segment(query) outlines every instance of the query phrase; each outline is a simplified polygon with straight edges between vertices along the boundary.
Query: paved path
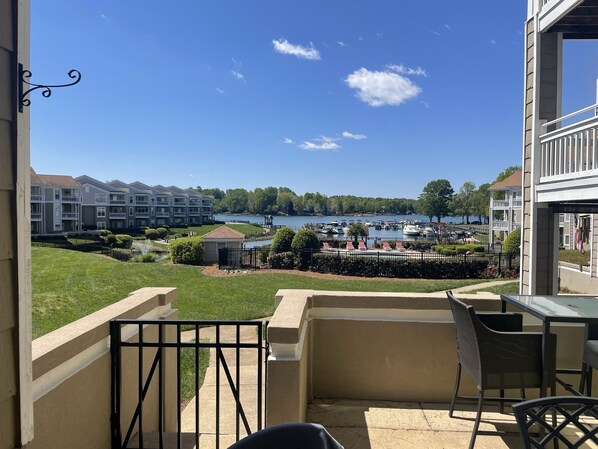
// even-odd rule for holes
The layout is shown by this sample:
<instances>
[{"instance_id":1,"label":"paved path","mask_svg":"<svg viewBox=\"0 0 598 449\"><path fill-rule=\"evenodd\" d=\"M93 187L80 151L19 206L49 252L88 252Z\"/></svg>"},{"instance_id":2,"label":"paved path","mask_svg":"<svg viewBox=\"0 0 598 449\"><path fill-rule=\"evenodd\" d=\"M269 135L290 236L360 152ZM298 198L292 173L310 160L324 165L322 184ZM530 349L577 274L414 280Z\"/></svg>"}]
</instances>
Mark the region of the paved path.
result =
<instances>
[{"instance_id":1,"label":"paved path","mask_svg":"<svg viewBox=\"0 0 598 449\"><path fill-rule=\"evenodd\" d=\"M499 280L470 285L453 289L453 293L464 293L482 289L507 284L513 282L517 280L511 279L506 280Z\"/></svg>"}]
</instances>

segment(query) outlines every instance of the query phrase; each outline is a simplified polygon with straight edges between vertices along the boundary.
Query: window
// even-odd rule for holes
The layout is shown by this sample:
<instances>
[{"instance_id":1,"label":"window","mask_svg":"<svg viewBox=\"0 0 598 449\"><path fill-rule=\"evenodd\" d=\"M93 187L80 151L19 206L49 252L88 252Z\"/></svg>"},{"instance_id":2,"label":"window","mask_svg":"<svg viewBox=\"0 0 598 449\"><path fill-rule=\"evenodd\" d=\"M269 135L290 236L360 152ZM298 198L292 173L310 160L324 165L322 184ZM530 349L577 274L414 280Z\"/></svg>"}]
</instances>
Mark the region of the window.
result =
<instances>
[{"instance_id":1,"label":"window","mask_svg":"<svg viewBox=\"0 0 598 449\"><path fill-rule=\"evenodd\" d=\"M134 210L131 206L129 209L129 216L134 216Z\"/></svg>"},{"instance_id":2,"label":"window","mask_svg":"<svg viewBox=\"0 0 598 449\"><path fill-rule=\"evenodd\" d=\"M97 207L97 217L106 217L106 207Z\"/></svg>"},{"instance_id":3,"label":"window","mask_svg":"<svg viewBox=\"0 0 598 449\"><path fill-rule=\"evenodd\" d=\"M106 203L107 201L107 194L105 193L96 193L95 196L95 202L98 203Z\"/></svg>"},{"instance_id":4,"label":"window","mask_svg":"<svg viewBox=\"0 0 598 449\"><path fill-rule=\"evenodd\" d=\"M54 196L55 200L59 200L60 198L60 189L54 189Z\"/></svg>"},{"instance_id":5,"label":"window","mask_svg":"<svg viewBox=\"0 0 598 449\"><path fill-rule=\"evenodd\" d=\"M97 229L99 230L106 229L106 222L97 222L96 225Z\"/></svg>"}]
</instances>

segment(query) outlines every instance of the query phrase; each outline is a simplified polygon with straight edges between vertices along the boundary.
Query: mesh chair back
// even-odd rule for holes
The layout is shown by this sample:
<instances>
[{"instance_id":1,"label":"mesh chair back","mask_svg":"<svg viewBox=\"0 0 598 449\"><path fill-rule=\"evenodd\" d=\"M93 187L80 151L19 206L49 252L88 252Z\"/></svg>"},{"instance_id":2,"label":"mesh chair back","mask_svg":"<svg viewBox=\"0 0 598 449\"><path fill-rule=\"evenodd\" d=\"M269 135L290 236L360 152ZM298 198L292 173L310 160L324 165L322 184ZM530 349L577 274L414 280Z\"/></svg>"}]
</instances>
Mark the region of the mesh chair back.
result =
<instances>
[{"instance_id":1,"label":"mesh chair back","mask_svg":"<svg viewBox=\"0 0 598 449\"><path fill-rule=\"evenodd\" d=\"M475 313L472 306L467 305L455 297L449 290L447 294L456 328L457 348L458 359L462 367L472 378L479 387L482 383L482 379L480 353L476 327L474 324Z\"/></svg>"},{"instance_id":2,"label":"mesh chair back","mask_svg":"<svg viewBox=\"0 0 598 449\"><path fill-rule=\"evenodd\" d=\"M240 440L228 449L343 449L343 447L328 433L324 427L318 424L306 423L288 423L267 428L252 434Z\"/></svg>"},{"instance_id":3,"label":"mesh chair back","mask_svg":"<svg viewBox=\"0 0 598 449\"><path fill-rule=\"evenodd\" d=\"M594 323L590 323L586 325L586 340L598 340L598 324Z\"/></svg>"},{"instance_id":4,"label":"mesh chair back","mask_svg":"<svg viewBox=\"0 0 598 449\"><path fill-rule=\"evenodd\" d=\"M556 441L568 448L576 448L590 446L589 442L598 443L597 435L598 431L598 398L567 396L557 396L526 401L513 405L513 410L520 430L523 446L526 449L547 447ZM553 423L553 412L556 413L557 420ZM536 426L544 431L538 432L537 428L531 426Z\"/></svg>"}]
</instances>

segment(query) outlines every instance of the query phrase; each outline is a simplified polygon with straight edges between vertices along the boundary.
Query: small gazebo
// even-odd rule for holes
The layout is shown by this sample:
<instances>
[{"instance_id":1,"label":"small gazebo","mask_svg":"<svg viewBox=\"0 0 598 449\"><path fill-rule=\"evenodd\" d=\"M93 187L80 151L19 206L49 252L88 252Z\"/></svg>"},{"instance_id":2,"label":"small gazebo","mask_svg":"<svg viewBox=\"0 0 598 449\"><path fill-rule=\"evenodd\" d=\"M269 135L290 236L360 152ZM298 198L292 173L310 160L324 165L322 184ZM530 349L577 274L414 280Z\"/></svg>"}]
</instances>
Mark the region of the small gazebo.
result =
<instances>
[{"instance_id":1,"label":"small gazebo","mask_svg":"<svg viewBox=\"0 0 598 449\"><path fill-rule=\"evenodd\" d=\"M226 226L222 226L206 234L202 237L204 241L204 263L207 264L218 263L219 259L219 250L223 248L240 250L242 249L245 236L244 234Z\"/></svg>"}]
</instances>

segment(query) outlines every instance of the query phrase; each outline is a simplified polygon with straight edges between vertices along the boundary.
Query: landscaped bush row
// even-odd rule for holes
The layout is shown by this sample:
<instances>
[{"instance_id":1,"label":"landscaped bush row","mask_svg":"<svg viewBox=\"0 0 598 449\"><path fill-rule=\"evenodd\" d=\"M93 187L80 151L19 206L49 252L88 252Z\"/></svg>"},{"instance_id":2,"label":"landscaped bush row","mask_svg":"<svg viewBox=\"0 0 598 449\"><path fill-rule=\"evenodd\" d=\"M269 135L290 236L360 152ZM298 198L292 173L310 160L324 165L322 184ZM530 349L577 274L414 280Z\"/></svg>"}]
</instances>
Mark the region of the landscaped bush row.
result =
<instances>
[{"instance_id":1,"label":"landscaped bush row","mask_svg":"<svg viewBox=\"0 0 598 449\"><path fill-rule=\"evenodd\" d=\"M436 245L432 246L432 250L440 254L447 255L452 255L465 254L469 252L482 253L485 251L485 246L478 244L464 244L462 245Z\"/></svg>"},{"instance_id":2,"label":"landscaped bush row","mask_svg":"<svg viewBox=\"0 0 598 449\"><path fill-rule=\"evenodd\" d=\"M295 260L293 252L289 251L273 254L271 254L269 259L271 268L276 269L288 269L290 270L294 268L294 260Z\"/></svg>"},{"instance_id":3,"label":"landscaped bush row","mask_svg":"<svg viewBox=\"0 0 598 449\"><path fill-rule=\"evenodd\" d=\"M341 257L330 254L313 254L311 261L311 270L322 273L339 274L343 275L373 277L415 278L444 279L482 278L489 263L487 259L472 259L467 261L429 260L381 259L365 257Z\"/></svg>"},{"instance_id":4,"label":"landscaped bush row","mask_svg":"<svg viewBox=\"0 0 598 449\"><path fill-rule=\"evenodd\" d=\"M122 261L129 261L132 257L132 252L131 250L118 248L114 248L111 254L113 258Z\"/></svg>"}]
</instances>

